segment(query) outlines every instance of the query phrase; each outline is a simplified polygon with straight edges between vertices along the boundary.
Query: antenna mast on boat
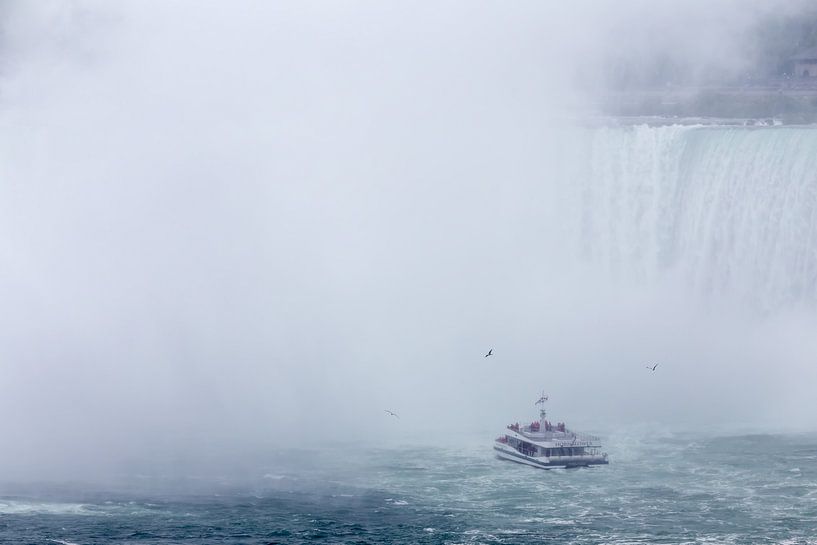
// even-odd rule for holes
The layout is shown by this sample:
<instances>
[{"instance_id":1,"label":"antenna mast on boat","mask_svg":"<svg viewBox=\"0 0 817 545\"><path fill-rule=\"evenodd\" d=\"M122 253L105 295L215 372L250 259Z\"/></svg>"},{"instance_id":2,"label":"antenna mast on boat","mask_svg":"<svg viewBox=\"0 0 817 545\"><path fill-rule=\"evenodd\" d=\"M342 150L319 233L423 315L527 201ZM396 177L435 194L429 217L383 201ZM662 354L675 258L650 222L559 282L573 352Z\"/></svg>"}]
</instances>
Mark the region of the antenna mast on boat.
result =
<instances>
[{"instance_id":1,"label":"antenna mast on boat","mask_svg":"<svg viewBox=\"0 0 817 545\"><path fill-rule=\"evenodd\" d=\"M543 391L541 396L534 405L541 405L540 410L540 426L543 431L547 428L545 427L546 417L545 403L548 399L548 397Z\"/></svg>"}]
</instances>

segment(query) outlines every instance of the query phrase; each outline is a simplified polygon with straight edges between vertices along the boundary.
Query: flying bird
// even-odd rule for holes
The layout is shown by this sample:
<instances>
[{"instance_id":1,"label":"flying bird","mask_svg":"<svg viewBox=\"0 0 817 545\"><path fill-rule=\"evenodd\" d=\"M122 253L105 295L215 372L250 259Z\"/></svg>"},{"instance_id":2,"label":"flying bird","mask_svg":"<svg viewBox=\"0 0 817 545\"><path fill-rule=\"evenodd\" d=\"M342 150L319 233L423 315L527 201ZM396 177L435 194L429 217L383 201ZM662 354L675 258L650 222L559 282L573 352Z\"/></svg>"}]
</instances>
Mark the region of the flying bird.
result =
<instances>
[{"instance_id":1,"label":"flying bird","mask_svg":"<svg viewBox=\"0 0 817 545\"><path fill-rule=\"evenodd\" d=\"M399 419L399 415L389 410L384 410L384 412L391 416L395 417Z\"/></svg>"},{"instance_id":2,"label":"flying bird","mask_svg":"<svg viewBox=\"0 0 817 545\"><path fill-rule=\"evenodd\" d=\"M484 357L487 357L492 356L493 349L491 348L487 354L486 353Z\"/></svg>"},{"instance_id":3,"label":"flying bird","mask_svg":"<svg viewBox=\"0 0 817 545\"><path fill-rule=\"evenodd\" d=\"M657 363L652 366L646 366L647 369L649 369L654 372L659 364Z\"/></svg>"}]
</instances>

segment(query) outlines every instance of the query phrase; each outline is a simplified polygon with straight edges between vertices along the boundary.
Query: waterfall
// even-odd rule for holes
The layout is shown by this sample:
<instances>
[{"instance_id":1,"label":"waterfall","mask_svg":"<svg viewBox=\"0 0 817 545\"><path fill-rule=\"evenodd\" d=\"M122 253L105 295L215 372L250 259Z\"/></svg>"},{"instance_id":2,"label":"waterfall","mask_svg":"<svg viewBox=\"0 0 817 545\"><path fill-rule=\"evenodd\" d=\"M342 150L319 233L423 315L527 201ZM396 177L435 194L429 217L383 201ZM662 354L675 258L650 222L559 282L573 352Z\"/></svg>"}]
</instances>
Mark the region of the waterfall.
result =
<instances>
[{"instance_id":1,"label":"waterfall","mask_svg":"<svg viewBox=\"0 0 817 545\"><path fill-rule=\"evenodd\" d=\"M569 147L571 168L565 182L568 216L565 220L574 247L583 262L614 278L651 283L673 275L699 294L735 296L767 311L787 306L817 307L817 128L803 127L750 128L715 126L632 126L626 127L582 129Z\"/></svg>"}]
</instances>

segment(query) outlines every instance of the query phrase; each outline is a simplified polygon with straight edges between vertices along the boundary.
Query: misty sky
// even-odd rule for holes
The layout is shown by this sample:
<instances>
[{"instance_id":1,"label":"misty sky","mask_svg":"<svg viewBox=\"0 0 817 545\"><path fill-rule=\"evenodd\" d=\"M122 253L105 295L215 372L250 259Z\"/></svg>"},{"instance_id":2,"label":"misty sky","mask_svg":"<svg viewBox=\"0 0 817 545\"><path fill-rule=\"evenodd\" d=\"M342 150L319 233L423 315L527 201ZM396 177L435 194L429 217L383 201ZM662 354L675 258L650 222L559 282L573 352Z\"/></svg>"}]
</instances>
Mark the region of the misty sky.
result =
<instances>
[{"instance_id":1,"label":"misty sky","mask_svg":"<svg viewBox=\"0 0 817 545\"><path fill-rule=\"evenodd\" d=\"M576 2L572 7L540 2L349 3L257 2L5 2L0 2L0 400L9 442L0 453L0 468L54 468L67 458L118 460L163 449L186 451L204 445L299 444L325 438L380 436L393 442L455 427L493 439L494 428L531 414L538 391L549 391L555 418L606 431L620 421L689 427L704 419L710 424L812 427L815 338L813 311L759 313L727 297L714 303L670 281L652 285L622 282L583 266L560 232L563 134L592 108L610 50L638 64L652 46L709 67L734 69L732 52L744 50L747 30L774 7L768 2ZM383 415L385 407L401 413L400 427ZM643 365L660 360L661 374L647 375Z\"/></svg>"}]
</instances>

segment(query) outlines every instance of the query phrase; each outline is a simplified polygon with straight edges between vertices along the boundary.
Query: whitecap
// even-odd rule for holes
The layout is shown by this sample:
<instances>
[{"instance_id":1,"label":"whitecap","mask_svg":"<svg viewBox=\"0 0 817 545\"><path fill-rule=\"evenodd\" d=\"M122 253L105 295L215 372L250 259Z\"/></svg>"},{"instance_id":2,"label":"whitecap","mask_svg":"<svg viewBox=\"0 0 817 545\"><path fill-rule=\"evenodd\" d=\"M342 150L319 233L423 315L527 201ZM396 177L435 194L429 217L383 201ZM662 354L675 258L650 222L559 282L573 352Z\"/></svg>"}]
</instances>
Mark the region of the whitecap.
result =
<instances>
[{"instance_id":1,"label":"whitecap","mask_svg":"<svg viewBox=\"0 0 817 545\"><path fill-rule=\"evenodd\" d=\"M0 514L44 514L67 515L75 514L78 515L91 514L83 504L75 503L31 503L22 501L10 500L0 501Z\"/></svg>"},{"instance_id":2,"label":"whitecap","mask_svg":"<svg viewBox=\"0 0 817 545\"><path fill-rule=\"evenodd\" d=\"M527 531L520 529L500 529L497 533L505 535L522 535L527 533Z\"/></svg>"}]
</instances>

